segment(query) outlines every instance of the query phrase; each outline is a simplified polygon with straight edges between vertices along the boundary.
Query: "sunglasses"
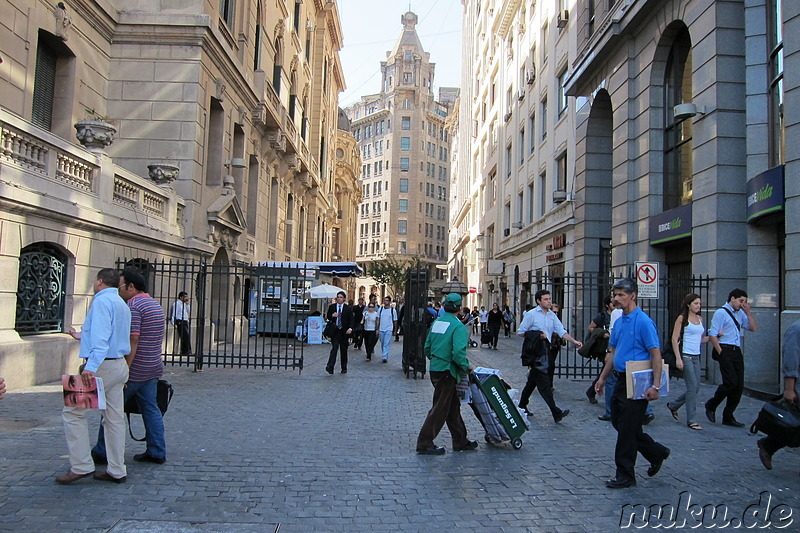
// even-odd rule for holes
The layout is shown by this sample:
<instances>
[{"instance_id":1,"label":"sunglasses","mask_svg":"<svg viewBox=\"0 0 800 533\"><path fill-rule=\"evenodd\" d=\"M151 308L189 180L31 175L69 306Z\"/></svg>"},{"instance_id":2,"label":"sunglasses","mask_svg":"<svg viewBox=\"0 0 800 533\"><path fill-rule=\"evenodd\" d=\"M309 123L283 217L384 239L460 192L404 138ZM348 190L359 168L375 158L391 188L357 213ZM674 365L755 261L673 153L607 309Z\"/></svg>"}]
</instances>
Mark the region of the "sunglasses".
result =
<instances>
[{"instance_id":1,"label":"sunglasses","mask_svg":"<svg viewBox=\"0 0 800 533\"><path fill-rule=\"evenodd\" d=\"M370 309L374 309L375 307L371 305L367 307Z\"/></svg>"}]
</instances>

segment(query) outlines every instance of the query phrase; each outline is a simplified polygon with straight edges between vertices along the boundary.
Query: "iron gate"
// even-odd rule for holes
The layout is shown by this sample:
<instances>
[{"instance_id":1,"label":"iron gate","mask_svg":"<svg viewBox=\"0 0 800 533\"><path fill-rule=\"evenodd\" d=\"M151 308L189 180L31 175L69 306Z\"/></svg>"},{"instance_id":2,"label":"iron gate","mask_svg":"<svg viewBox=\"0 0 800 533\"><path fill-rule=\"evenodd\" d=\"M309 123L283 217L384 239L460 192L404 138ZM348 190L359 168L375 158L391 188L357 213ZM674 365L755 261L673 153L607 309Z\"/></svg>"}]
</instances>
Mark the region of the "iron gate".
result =
<instances>
[{"instance_id":1,"label":"iron gate","mask_svg":"<svg viewBox=\"0 0 800 533\"><path fill-rule=\"evenodd\" d=\"M587 329L591 320L601 311L603 298L610 293L613 282L623 276L601 276L595 273L583 273L549 277L546 275L533 279L529 302L521 302L523 306L528 303L535 307L534 295L537 290L546 289L551 292L553 302L561 306L560 317L566 329L576 340L583 341L588 336ZM686 277L663 278L659 280L659 299L637 299L638 304L650 317L655 323L663 347L671 336L673 325L685 295L694 292L700 296L704 306L702 313L706 327L709 323L715 308L707 309L711 278L707 277L690 276ZM592 379L598 375L602 365L597 361L587 359L579 355L574 345L568 343L561 350L556 369L556 375L560 377ZM703 358L703 378L708 366Z\"/></svg>"},{"instance_id":2,"label":"iron gate","mask_svg":"<svg viewBox=\"0 0 800 533\"><path fill-rule=\"evenodd\" d=\"M121 269L128 266L137 267L145 276L149 293L163 306L168 322L163 351L165 364L180 366L192 366L199 371L205 366L236 368L289 368L302 370L304 343L297 339L298 332L301 336L305 318L310 314L309 298L306 291L311 285L310 269L306 269L304 264L299 264L294 268L268 267L243 264L210 264L204 261L151 261L140 259L127 260L119 259L116 266ZM173 305L181 291L189 294L191 345L191 354L181 354L179 338L170 320Z\"/></svg>"}]
</instances>

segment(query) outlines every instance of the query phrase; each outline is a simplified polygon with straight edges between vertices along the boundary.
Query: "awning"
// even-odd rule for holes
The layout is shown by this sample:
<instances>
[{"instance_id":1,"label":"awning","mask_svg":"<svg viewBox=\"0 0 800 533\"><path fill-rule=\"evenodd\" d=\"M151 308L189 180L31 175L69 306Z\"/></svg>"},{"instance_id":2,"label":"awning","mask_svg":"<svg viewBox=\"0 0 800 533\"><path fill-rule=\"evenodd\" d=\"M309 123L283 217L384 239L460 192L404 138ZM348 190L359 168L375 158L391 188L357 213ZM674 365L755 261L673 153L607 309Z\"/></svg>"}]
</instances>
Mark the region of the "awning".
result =
<instances>
[{"instance_id":1,"label":"awning","mask_svg":"<svg viewBox=\"0 0 800 533\"><path fill-rule=\"evenodd\" d=\"M317 268L321 274L325 274L343 278L346 277L358 277L364 274L363 270L354 262L302 262L280 261L264 261L258 263L256 266L276 268L297 268L301 269L308 268Z\"/></svg>"}]
</instances>

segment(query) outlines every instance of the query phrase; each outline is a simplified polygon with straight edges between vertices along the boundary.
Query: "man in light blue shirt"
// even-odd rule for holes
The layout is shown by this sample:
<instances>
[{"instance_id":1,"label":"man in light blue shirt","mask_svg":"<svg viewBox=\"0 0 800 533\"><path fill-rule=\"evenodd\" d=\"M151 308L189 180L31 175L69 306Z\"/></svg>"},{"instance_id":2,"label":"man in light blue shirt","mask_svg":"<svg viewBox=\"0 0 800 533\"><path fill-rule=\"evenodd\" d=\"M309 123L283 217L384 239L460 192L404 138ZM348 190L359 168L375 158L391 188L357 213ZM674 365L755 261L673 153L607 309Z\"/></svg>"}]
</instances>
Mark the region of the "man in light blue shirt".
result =
<instances>
[{"instance_id":1,"label":"man in light blue shirt","mask_svg":"<svg viewBox=\"0 0 800 533\"><path fill-rule=\"evenodd\" d=\"M541 340L546 343L549 351L549 343L554 332L579 348L583 344L569 335L563 325L554 312L551 311L552 305L552 298L550 292L546 290L539 290L535 295L537 307L525 313L517 334L524 337L526 332L539 331ZM530 369L527 382L521 394L519 406L529 417L532 413L527 407L531 395L537 387L541 396L550 409L555 422L558 423L569 414L570 410L562 410L556 406L553 396L552 379L548 376L546 367L544 371L533 365ZM548 364L554 364L554 361L548 361Z\"/></svg>"},{"instance_id":2,"label":"man in light blue shirt","mask_svg":"<svg viewBox=\"0 0 800 533\"><path fill-rule=\"evenodd\" d=\"M714 359L718 361L722 378L722 383L713 396L705 404L706 415L710 422L716 423L716 410L723 400L727 400L723 411L722 424L734 427L744 427L744 423L737 421L734 416L734 412L740 401L744 386L744 362L741 347L741 328L757 331L757 323L750 311L746 291L737 288L729 293L728 302L714 313L709 330L709 339L713 346L715 354Z\"/></svg>"},{"instance_id":3,"label":"man in light blue shirt","mask_svg":"<svg viewBox=\"0 0 800 533\"><path fill-rule=\"evenodd\" d=\"M93 474L97 480L121 483L126 482L126 471L124 460L126 424L124 414L123 388L128 379L128 366L124 358L131 352L130 341L131 313L129 307L119 295L120 274L116 269L107 268L99 271L93 286L95 295L85 319L81 333L70 332L74 338L80 339L80 357L87 359L81 376L84 386L90 386L93 377L102 378L105 390L106 404L102 422L106 440L108 468L106 472L95 472L95 465L90 452L87 409L76 407L64 407L62 414L71 468L64 474L55 478L58 484L68 484Z\"/></svg>"}]
</instances>

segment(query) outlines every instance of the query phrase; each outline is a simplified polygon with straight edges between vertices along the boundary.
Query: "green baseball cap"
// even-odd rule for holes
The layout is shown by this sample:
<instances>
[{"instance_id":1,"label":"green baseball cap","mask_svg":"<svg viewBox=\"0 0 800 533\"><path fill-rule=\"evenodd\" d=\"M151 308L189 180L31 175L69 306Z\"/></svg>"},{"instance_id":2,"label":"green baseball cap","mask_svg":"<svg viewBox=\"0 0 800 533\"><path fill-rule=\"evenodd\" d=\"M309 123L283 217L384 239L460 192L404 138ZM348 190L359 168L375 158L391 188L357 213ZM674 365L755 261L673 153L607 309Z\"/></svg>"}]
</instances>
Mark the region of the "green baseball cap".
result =
<instances>
[{"instance_id":1,"label":"green baseball cap","mask_svg":"<svg viewBox=\"0 0 800 533\"><path fill-rule=\"evenodd\" d=\"M460 306L462 302L462 295L458 293L450 293L445 297L444 302L447 303L451 303L455 305Z\"/></svg>"}]
</instances>

